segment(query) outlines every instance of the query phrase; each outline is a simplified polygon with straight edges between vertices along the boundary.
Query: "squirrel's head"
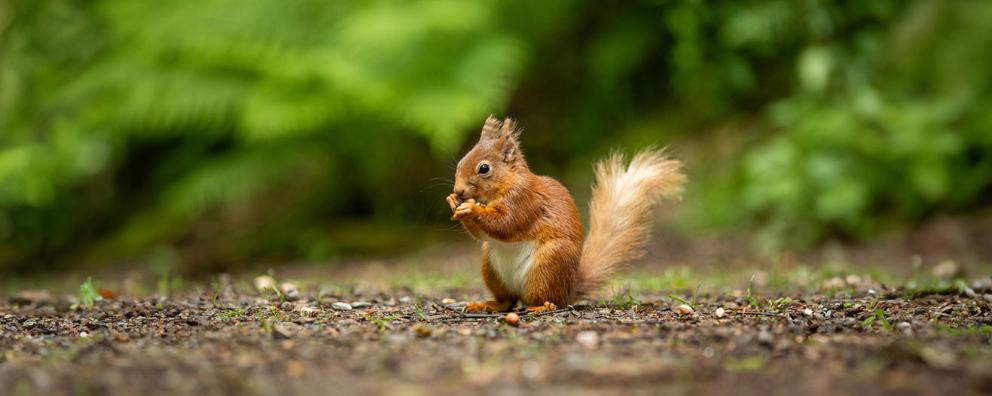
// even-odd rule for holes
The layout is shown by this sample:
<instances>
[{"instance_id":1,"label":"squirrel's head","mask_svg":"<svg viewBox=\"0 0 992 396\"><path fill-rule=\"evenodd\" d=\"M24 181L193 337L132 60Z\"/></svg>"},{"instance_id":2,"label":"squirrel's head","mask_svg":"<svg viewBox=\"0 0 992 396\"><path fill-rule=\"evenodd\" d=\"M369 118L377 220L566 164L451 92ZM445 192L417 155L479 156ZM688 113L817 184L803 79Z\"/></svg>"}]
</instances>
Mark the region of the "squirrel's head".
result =
<instances>
[{"instance_id":1,"label":"squirrel's head","mask_svg":"<svg viewBox=\"0 0 992 396\"><path fill-rule=\"evenodd\" d=\"M521 170L526 170L527 166L519 147L519 131L514 120L507 118L501 121L491 115L487 119L482 129L480 140L460 161L457 167L455 178L454 191L462 200L473 199L484 204L502 196L517 178Z\"/></svg>"}]
</instances>

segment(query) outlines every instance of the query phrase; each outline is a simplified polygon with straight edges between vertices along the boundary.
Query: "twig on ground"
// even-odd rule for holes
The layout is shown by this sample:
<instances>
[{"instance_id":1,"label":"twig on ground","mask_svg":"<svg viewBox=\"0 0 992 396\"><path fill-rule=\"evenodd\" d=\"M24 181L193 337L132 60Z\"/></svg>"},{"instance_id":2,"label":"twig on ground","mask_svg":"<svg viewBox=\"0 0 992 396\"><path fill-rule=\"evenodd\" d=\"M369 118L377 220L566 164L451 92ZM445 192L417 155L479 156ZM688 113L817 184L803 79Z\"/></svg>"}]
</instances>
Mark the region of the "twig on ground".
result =
<instances>
[{"instance_id":1,"label":"twig on ground","mask_svg":"<svg viewBox=\"0 0 992 396\"><path fill-rule=\"evenodd\" d=\"M548 311L544 311L536 313L525 311L524 312L528 314L528 316L538 317L541 316L556 314L556 313L569 312L574 310L574 308L570 307L568 308L564 308L553 310Z\"/></svg>"},{"instance_id":2,"label":"twig on ground","mask_svg":"<svg viewBox=\"0 0 992 396\"><path fill-rule=\"evenodd\" d=\"M437 317L436 319L444 321L454 321L473 320L505 317L506 313L466 313L436 302L431 301L431 303L439 307L452 313L457 316L445 316ZM526 310L512 311L520 314L524 314L530 317L537 317L559 313L573 311L575 309L571 307L534 313Z\"/></svg>"},{"instance_id":3,"label":"twig on ground","mask_svg":"<svg viewBox=\"0 0 992 396\"><path fill-rule=\"evenodd\" d=\"M461 316L465 314L464 312L460 311L442 304L436 303L438 302L431 301L432 304L439 307L454 313L457 315Z\"/></svg>"},{"instance_id":4,"label":"twig on ground","mask_svg":"<svg viewBox=\"0 0 992 396\"><path fill-rule=\"evenodd\" d=\"M740 313L744 315L768 316L772 317L776 317L784 319L788 319L789 318L785 315L774 313L755 311L741 311Z\"/></svg>"}]
</instances>

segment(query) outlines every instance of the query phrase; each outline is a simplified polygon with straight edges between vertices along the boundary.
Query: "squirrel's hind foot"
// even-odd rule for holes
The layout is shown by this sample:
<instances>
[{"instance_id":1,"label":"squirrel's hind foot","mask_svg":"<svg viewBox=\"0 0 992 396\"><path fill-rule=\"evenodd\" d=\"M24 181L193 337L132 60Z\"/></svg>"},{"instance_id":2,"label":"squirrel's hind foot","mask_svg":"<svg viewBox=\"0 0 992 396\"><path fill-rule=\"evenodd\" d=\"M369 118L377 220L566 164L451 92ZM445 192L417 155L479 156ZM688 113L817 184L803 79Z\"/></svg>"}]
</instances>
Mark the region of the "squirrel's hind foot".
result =
<instances>
[{"instance_id":1,"label":"squirrel's hind foot","mask_svg":"<svg viewBox=\"0 0 992 396\"><path fill-rule=\"evenodd\" d=\"M503 301L483 301L481 302L477 302L469 303L465 308L465 312L475 313L482 312L494 313L507 311L511 309L514 303L515 302Z\"/></svg>"},{"instance_id":2,"label":"squirrel's hind foot","mask_svg":"<svg viewBox=\"0 0 992 396\"><path fill-rule=\"evenodd\" d=\"M551 311L557 309L557 307L555 304L545 300L544 305L527 307L527 312L538 313L547 311Z\"/></svg>"}]
</instances>

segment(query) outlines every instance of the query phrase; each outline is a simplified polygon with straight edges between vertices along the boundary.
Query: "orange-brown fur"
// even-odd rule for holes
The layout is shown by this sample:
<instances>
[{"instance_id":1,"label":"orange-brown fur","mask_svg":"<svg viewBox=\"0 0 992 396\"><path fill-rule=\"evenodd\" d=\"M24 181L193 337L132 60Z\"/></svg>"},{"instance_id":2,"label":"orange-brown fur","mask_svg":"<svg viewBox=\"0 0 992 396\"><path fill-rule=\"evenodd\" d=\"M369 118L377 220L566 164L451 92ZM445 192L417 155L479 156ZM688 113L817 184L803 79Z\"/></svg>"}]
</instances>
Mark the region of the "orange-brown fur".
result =
<instances>
[{"instance_id":1,"label":"orange-brown fur","mask_svg":"<svg viewBox=\"0 0 992 396\"><path fill-rule=\"evenodd\" d=\"M616 194L594 191L593 210L622 210L623 224L602 220L608 213L593 214L593 247L583 245L583 231L579 212L568 190L559 182L549 177L534 175L530 170L519 148L519 133L514 122L508 118L502 121L490 116L486 121L479 142L458 164L454 192L446 198L454 213L452 219L461 221L466 230L476 239L490 238L502 242L535 241L532 266L527 274L523 292L518 294L509 289L491 265L489 242L483 242L482 276L495 301L468 304L467 311L503 311L511 309L519 300L535 312L570 304L578 294L587 292L629 259L637 256L647 232L646 216L653 204L654 193L639 192L645 198L631 201L637 204L631 207L626 197L619 203ZM619 175L602 170L613 164L609 162L599 168L597 174L623 180ZM680 189L682 178L675 167L676 178L668 181ZM583 254L601 260L603 264L583 262ZM658 174L653 181L647 180L646 188L659 187ZM599 190L607 190L614 186L608 181L600 181ZM605 232L619 233L620 238L613 242ZM484 163L490 167L488 173L482 174L479 167ZM634 227L628 232L623 233L622 225ZM608 252L601 249L615 249L619 251Z\"/></svg>"}]
</instances>

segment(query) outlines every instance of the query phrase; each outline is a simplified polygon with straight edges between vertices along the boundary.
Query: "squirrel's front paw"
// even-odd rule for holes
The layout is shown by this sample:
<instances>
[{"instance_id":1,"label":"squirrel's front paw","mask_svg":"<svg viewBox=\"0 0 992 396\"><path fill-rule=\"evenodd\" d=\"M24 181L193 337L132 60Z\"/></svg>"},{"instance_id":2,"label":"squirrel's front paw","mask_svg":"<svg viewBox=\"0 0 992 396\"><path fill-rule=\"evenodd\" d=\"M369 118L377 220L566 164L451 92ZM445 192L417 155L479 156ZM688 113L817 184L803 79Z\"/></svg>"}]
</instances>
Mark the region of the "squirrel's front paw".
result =
<instances>
[{"instance_id":1,"label":"squirrel's front paw","mask_svg":"<svg viewBox=\"0 0 992 396\"><path fill-rule=\"evenodd\" d=\"M451 219L457 221L461 220L467 217L472 215L478 206L472 198L463 202L454 209L454 213Z\"/></svg>"},{"instance_id":2,"label":"squirrel's front paw","mask_svg":"<svg viewBox=\"0 0 992 396\"><path fill-rule=\"evenodd\" d=\"M462 203L457 194L453 193L446 197L446 200L450 207L452 211L455 211L460 204Z\"/></svg>"}]
</instances>

